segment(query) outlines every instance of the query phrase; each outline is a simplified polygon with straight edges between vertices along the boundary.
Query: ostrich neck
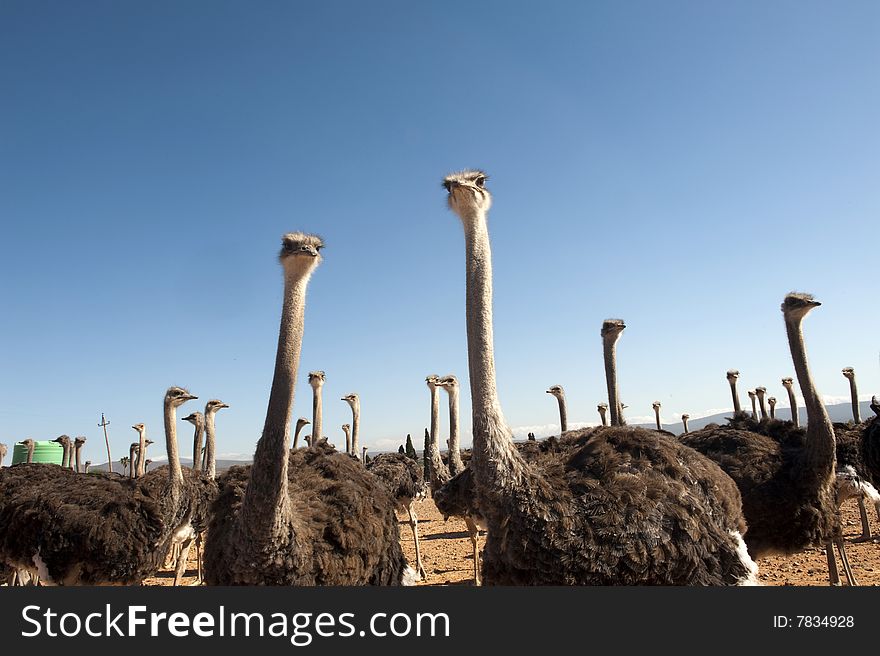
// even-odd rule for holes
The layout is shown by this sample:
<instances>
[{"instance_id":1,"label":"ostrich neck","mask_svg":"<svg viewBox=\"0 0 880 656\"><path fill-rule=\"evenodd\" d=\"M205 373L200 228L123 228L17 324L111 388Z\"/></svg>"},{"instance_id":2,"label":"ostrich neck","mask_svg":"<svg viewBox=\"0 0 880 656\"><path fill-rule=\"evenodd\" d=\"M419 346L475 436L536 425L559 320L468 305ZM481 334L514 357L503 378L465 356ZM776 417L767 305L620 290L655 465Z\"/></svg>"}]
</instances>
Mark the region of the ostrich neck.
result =
<instances>
[{"instance_id":1,"label":"ostrich neck","mask_svg":"<svg viewBox=\"0 0 880 656\"><path fill-rule=\"evenodd\" d=\"M442 461L439 450L438 444L439 422L439 389L435 386L429 386L431 401L431 408L429 438L429 457L431 464L431 477L432 489L438 487L449 480L449 471Z\"/></svg>"},{"instance_id":2,"label":"ostrich neck","mask_svg":"<svg viewBox=\"0 0 880 656\"><path fill-rule=\"evenodd\" d=\"M766 420L767 415L764 397L759 395L758 399L760 410L761 418Z\"/></svg>"},{"instance_id":3,"label":"ostrich neck","mask_svg":"<svg viewBox=\"0 0 880 656\"><path fill-rule=\"evenodd\" d=\"M606 412L608 412L604 409L600 411L600 414L601 422L603 426L607 426L607 416Z\"/></svg>"},{"instance_id":4,"label":"ostrich neck","mask_svg":"<svg viewBox=\"0 0 880 656\"><path fill-rule=\"evenodd\" d=\"M145 473L146 462L146 455L145 451L146 447L145 431L139 431L139 453L137 473L138 478L142 477Z\"/></svg>"},{"instance_id":5,"label":"ostrich neck","mask_svg":"<svg viewBox=\"0 0 880 656\"><path fill-rule=\"evenodd\" d=\"M69 445L62 443L63 450L62 461L62 468L67 468L69 465L70 449Z\"/></svg>"},{"instance_id":6,"label":"ostrich neck","mask_svg":"<svg viewBox=\"0 0 880 656\"><path fill-rule=\"evenodd\" d=\"M858 400L858 395L855 377L849 379L850 386L853 417L853 421L856 423L860 423L860 412Z\"/></svg>"},{"instance_id":7,"label":"ostrich neck","mask_svg":"<svg viewBox=\"0 0 880 656\"><path fill-rule=\"evenodd\" d=\"M351 440L351 436L350 429L344 431L345 435L346 443L346 453L350 454L352 453Z\"/></svg>"},{"instance_id":8,"label":"ostrich neck","mask_svg":"<svg viewBox=\"0 0 880 656\"><path fill-rule=\"evenodd\" d=\"M283 306L274 374L263 432L256 448L249 481L242 504L241 525L253 549L259 549L262 542L277 537L285 539L290 535L292 518L288 489L288 449L290 441L290 426L297 370L301 352L304 323L305 294L309 276L286 272Z\"/></svg>"},{"instance_id":9,"label":"ostrich neck","mask_svg":"<svg viewBox=\"0 0 880 656\"><path fill-rule=\"evenodd\" d=\"M139 451L136 457L136 451L137 447L133 444L130 446L129 463L129 478L135 478L135 468L136 461L138 464L138 469L139 467L140 454Z\"/></svg>"},{"instance_id":10,"label":"ostrich neck","mask_svg":"<svg viewBox=\"0 0 880 656\"><path fill-rule=\"evenodd\" d=\"M792 387L788 387L787 390L789 398L791 410L792 417L792 421L797 428L799 424L798 408L796 398Z\"/></svg>"},{"instance_id":11,"label":"ostrich neck","mask_svg":"<svg viewBox=\"0 0 880 656\"><path fill-rule=\"evenodd\" d=\"M322 387L318 386L313 389L313 407L312 430L312 436L310 441L310 445L315 445L321 439L322 433Z\"/></svg>"},{"instance_id":12,"label":"ostrich neck","mask_svg":"<svg viewBox=\"0 0 880 656\"><path fill-rule=\"evenodd\" d=\"M195 471L201 471L201 458L203 435L203 427L197 420L194 427L193 448L193 460L192 469ZM205 417L205 421L207 422L207 417Z\"/></svg>"},{"instance_id":13,"label":"ostrich neck","mask_svg":"<svg viewBox=\"0 0 880 656\"><path fill-rule=\"evenodd\" d=\"M80 474L81 466L81 446L83 445L78 445L75 450L75 472Z\"/></svg>"},{"instance_id":14,"label":"ostrich neck","mask_svg":"<svg viewBox=\"0 0 880 656\"><path fill-rule=\"evenodd\" d=\"M561 432L563 433L567 431L567 415L566 402L564 396L559 396L557 399L559 407L560 420Z\"/></svg>"},{"instance_id":15,"label":"ostrich neck","mask_svg":"<svg viewBox=\"0 0 880 656\"><path fill-rule=\"evenodd\" d=\"M206 438L205 457L205 475L212 480L216 477L216 446L215 423L215 412L212 411L205 415L205 434Z\"/></svg>"},{"instance_id":16,"label":"ostrich neck","mask_svg":"<svg viewBox=\"0 0 880 656\"><path fill-rule=\"evenodd\" d=\"M832 475L835 464L835 439L832 424L816 389L809 369L800 321L786 319L786 329L796 375L804 397L807 414L806 444L804 466L818 473Z\"/></svg>"},{"instance_id":17,"label":"ostrich neck","mask_svg":"<svg viewBox=\"0 0 880 656\"><path fill-rule=\"evenodd\" d=\"M166 442L166 450L168 459L169 473L169 481L172 497L176 500L179 496L181 492L183 484L183 476L179 458L176 430L176 408L171 404L169 399L166 398L165 402L164 415Z\"/></svg>"},{"instance_id":18,"label":"ostrich neck","mask_svg":"<svg viewBox=\"0 0 880 656\"><path fill-rule=\"evenodd\" d=\"M604 342L604 361L606 376L606 381L609 400L609 408L611 415L611 426L617 426L622 425L622 418L620 414L616 369L616 340L606 339Z\"/></svg>"},{"instance_id":19,"label":"ostrich neck","mask_svg":"<svg viewBox=\"0 0 880 656\"><path fill-rule=\"evenodd\" d=\"M293 449L298 448L298 443L300 438L300 434L305 425L306 424L297 424L293 440Z\"/></svg>"},{"instance_id":20,"label":"ostrich neck","mask_svg":"<svg viewBox=\"0 0 880 656\"><path fill-rule=\"evenodd\" d=\"M493 299L491 251L485 212L473 217L464 217L466 249L466 278L467 282L466 311L469 373L472 405L473 459L475 476L480 496L491 492L504 493L515 490L521 484L524 473L524 462L512 444L512 436L504 418L497 392L494 352L492 306Z\"/></svg>"},{"instance_id":21,"label":"ostrich neck","mask_svg":"<svg viewBox=\"0 0 880 656\"><path fill-rule=\"evenodd\" d=\"M464 467L460 452L459 415L459 388L456 386L449 390L449 417L450 427L449 450L450 474L454 476L463 471Z\"/></svg>"},{"instance_id":22,"label":"ostrich neck","mask_svg":"<svg viewBox=\"0 0 880 656\"><path fill-rule=\"evenodd\" d=\"M26 462L30 465L33 461L34 449L34 445L28 445L27 448L27 457Z\"/></svg>"},{"instance_id":23,"label":"ostrich neck","mask_svg":"<svg viewBox=\"0 0 880 656\"><path fill-rule=\"evenodd\" d=\"M730 381L730 384L733 401L735 415L741 413L741 407L739 398L736 389L736 381Z\"/></svg>"},{"instance_id":24,"label":"ostrich neck","mask_svg":"<svg viewBox=\"0 0 880 656\"><path fill-rule=\"evenodd\" d=\"M360 458L359 441L359 418L360 420L359 401L352 408L353 417L352 422L352 438L351 436L352 443L351 445L353 456Z\"/></svg>"},{"instance_id":25,"label":"ostrich neck","mask_svg":"<svg viewBox=\"0 0 880 656\"><path fill-rule=\"evenodd\" d=\"M659 409L655 409L655 415L657 430L661 430L661 425L660 414Z\"/></svg>"}]
</instances>

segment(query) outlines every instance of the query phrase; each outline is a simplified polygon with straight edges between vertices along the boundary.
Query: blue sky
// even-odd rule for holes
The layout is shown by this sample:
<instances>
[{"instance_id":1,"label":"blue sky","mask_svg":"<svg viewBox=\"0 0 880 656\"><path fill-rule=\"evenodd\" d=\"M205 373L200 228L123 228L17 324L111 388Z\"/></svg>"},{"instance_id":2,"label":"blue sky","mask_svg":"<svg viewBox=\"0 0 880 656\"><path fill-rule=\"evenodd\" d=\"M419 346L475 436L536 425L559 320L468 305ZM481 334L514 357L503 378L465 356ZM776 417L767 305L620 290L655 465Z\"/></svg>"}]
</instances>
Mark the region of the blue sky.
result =
<instances>
[{"instance_id":1,"label":"blue sky","mask_svg":"<svg viewBox=\"0 0 880 656\"><path fill-rule=\"evenodd\" d=\"M326 370L324 432L339 444L350 410L340 397L355 390L362 398L362 443L395 448L410 432L419 444L430 406L424 375L456 373L467 391L462 230L447 208L440 180L450 170L480 166L491 174L497 368L502 405L511 426L551 431L559 416L547 386L565 386L571 422L597 421L596 404L605 397L599 331L603 318L623 317L628 325L618 348L621 395L630 418L652 416L651 401L662 400L664 422L730 407L725 370L741 369L741 393L760 384L784 400L779 378L793 374L778 304L790 289L813 292L823 303L804 323L816 384L827 397L848 397L842 366L855 366L862 395L880 392L875 234L880 205L880 5L874 2L543 2L539 3L49 2L5 0L0 6L0 205L4 238L0 242L0 442L85 434L87 458L101 461L100 413L108 415L116 459L137 435L128 426L143 420L153 440L161 437L161 398L169 384L185 385L201 398L183 407L188 413L215 396L232 406L218 417L219 452L250 455L260 434L274 361L282 279L276 256L281 234L295 229L320 233L328 245L310 287L295 416L311 416L308 370ZM468 435L470 405L464 393L461 422Z\"/></svg>"}]
</instances>

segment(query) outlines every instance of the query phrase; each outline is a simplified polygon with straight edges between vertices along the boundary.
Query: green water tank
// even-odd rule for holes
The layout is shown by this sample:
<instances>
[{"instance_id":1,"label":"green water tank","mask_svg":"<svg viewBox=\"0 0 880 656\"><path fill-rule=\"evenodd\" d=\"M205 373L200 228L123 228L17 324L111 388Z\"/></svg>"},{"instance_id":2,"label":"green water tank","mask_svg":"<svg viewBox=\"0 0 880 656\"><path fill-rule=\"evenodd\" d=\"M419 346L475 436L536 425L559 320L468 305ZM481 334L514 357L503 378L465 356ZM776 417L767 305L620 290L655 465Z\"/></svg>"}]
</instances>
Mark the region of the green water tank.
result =
<instances>
[{"instance_id":1,"label":"green water tank","mask_svg":"<svg viewBox=\"0 0 880 656\"><path fill-rule=\"evenodd\" d=\"M32 463L55 464L61 465L63 460L63 448L61 444L48 440L43 441L35 441L34 453ZM15 443L13 451L12 465L27 462L27 447L19 443Z\"/></svg>"}]
</instances>

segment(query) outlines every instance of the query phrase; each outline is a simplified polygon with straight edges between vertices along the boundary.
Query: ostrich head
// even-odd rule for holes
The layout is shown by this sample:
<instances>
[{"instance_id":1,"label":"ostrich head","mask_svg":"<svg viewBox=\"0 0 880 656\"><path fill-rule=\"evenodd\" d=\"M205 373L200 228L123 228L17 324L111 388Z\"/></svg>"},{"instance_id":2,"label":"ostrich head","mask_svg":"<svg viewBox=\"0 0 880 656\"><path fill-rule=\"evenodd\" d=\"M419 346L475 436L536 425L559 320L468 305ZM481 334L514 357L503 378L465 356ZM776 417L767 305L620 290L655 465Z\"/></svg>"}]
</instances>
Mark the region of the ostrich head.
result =
<instances>
[{"instance_id":1,"label":"ostrich head","mask_svg":"<svg viewBox=\"0 0 880 656\"><path fill-rule=\"evenodd\" d=\"M793 385L793 378L791 377L781 378L781 383L786 389L790 391L792 389Z\"/></svg>"},{"instance_id":2,"label":"ostrich head","mask_svg":"<svg viewBox=\"0 0 880 656\"><path fill-rule=\"evenodd\" d=\"M748 390L747 393L750 399L754 400L757 396L756 392L753 390Z\"/></svg>"},{"instance_id":3,"label":"ostrich head","mask_svg":"<svg viewBox=\"0 0 880 656\"><path fill-rule=\"evenodd\" d=\"M351 428L350 424L346 423L343 423L341 427L343 431L347 434L350 432Z\"/></svg>"},{"instance_id":4,"label":"ostrich head","mask_svg":"<svg viewBox=\"0 0 880 656\"><path fill-rule=\"evenodd\" d=\"M564 396L564 390L562 386L558 385L554 385L549 388L545 392L552 395L558 399Z\"/></svg>"},{"instance_id":5,"label":"ostrich head","mask_svg":"<svg viewBox=\"0 0 880 656\"><path fill-rule=\"evenodd\" d=\"M730 383L735 383L739 377L740 374L738 370L732 369L727 371L726 375L727 379Z\"/></svg>"},{"instance_id":6,"label":"ostrich head","mask_svg":"<svg viewBox=\"0 0 880 656\"><path fill-rule=\"evenodd\" d=\"M652 408L656 411L660 409L661 407L661 402L657 401L654 401L652 404Z\"/></svg>"},{"instance_id":7,"label":"ostrich head","mask_svg":"<svg viewBox=\"0 0 880 656\"><path fill-rule=\"evenodd\" d=\"M205 410L205 414L214 413L220 410L226 408L231 407L218 399L212 399L207 402Z\"/></svg>"},{"instance_id":8,"label":"ostrich head","mask_svg":"<svg viewBox=\"0 0 880 656\"><path fill-rule=\"evenodd\" d=\"M426 376L425 380L427 385L429 389L433 391L437 387L440 385L440 377L436 374L433 374Z\"/></svg>"},{"instance_id":9,"label":"ostrich head","mask_svg":"<svg viewBox=\"0 0 880 656\"><path fill-rule=\"evenodd\" d=\"M683 421L686 421L690 419L689 414L685 414L687 413L681 415Z\"/></svg>"},{"instance_id":10,"label":"ostrich head","mask_svg":"<svg viewBox=\"0 0 880 656\"><path fill-rule=\"evenodd\" d=\"M458 387L459 383L455 375L449 374L438 379L436 383L439 386L444 388L449 392Z\"/></svg>"},{"instance_id":11,"label":"ostrich head","mask_svg":"<svg viewBox=\"0 0 880 656\"><path fill-rule=\"evenodd\" d=\"M26 438L18 443L24 446L28 449L33 449L35 446L35 441L31 438ZM56 440L52 440L54 441L58 441L57 438Z\"/></svg>"},{"instance_id":12,"label":"ostrich head","mask_svg":"<svg viewBox=\"0 0 880 656\"><path fill-rule=\"evenodd\" d=\"M766 392L766 387L761 386L755 388L755 393L759 399L761 399L765 396Z\"/></svg>"},{"instance_id":13,"label":"ostrich head","mask_svg":"<svg viewBox=\"0 0 880 656\"><path fill-rule=\"evenodd\" d=\"M359 405L359 395L355 393L351 393L341 398L341 399L349 404L353 411Z\"/></svg>"},{"instance_id":14,"label":"ostrich head","mask_svg":"<svg viewBox=\"0 0 880 656\"><path fill-rule=\"evenodd\" d=\"M608 404L604 402L602 402L597 405L597 410L601 413L602 413L606 412L608 408Z\"/></svg>"},{"instance_id":15,"label":"ostrich head","mask_svg":"<svg viewBox=\"0 0 880 656\"><path fill-rule=\"evenodd\" d=\"M308 373L308 381L311 387L316 390L324 385L325 381L325 371L314 371Z\"/></svg>"},{"instance_id":16,"label":"ostrich head","mask_svg":"<svg viewBox=\"0 0 880 656\"><path fill-rule=\"evenodd\" d=\"M132 428L139 433L141 433L145 431L145 424L141 423L140 423L133 425Z\"/></svg>"},{"instance_id":17,"label":"ostrich head","mask_svg":"<svg viewBox=\"0 0 880 656\"><path fill-rule=\"evenodd\" d=\"M850 380L853 380L855 376L854 369L851 367L846 367L841 370L843 371L842 372L843 376Z\"/></svg>"},{"instance_id":18,"label":"ostrich head","mask_svg":"<svg viewBox=\"0 0 880 656\"><path fill-rule=\"evenodd\" d=\"M777 401L776 397L770 396L772 397L768 397L768 403L771 408L775 407L777 403Z\"/></svg>"},{"instance_id":19,"label":"ostrich head","mask_svg":"<svg viewBox=\"0 0 880 656\"><path fill-rule=\"evenodd\" d=\"M447 175L443 181L443 186L448 192L447 205L463 220L486 212L490 209L492 200L491 195L485 187L488 176L481 170L465 170Z\"/></svg>"},{"instance_id":20,"label":"ostrich head","mask_svg":"<svg viewBox=\"0 0 880 656\"><path fill-rule=\"evenodd\" d=\"M870 407L873 412L880 417L880 402L875 394L871 400Z\"/></svg>"},{"instance_id":21,"label":"ostrich head","mask_svg":"<svg viewBox=\"0 0 880 656\"><path fill-rule=\"evenodd\" d=\"M299 430L306 425L311 424L310 420L306 419L307 418L300 417L297 421L296 425L296 429Z\"/></svg>"},{"instance_id":22,"label":"ostrich head","mask_svg":"<svg viewBox=\"0 0 880 656\"><path fill-rule=\"evenodd\" d=\"M279 255L280 261L288 273L310 274L313 269L320 263L321 259L319 252L324 246L323 240L317 236L299 232L285 234L282 238L282 246Z\"/></svg>"},{"instance_id":23,"label":"ostrich head","mask_svg":"<svg viewBox=\"0 0 880 656\"><path fill-rule=\"evenodd\" d=\"M781 309L786 318L796 322L801 320L813 309L821 305L821 303L815 300L811 294L791 292L785 298L781 305Z\"/></svg>"},{"instance_id":24,"label":"ostrich head","mask_svg":"<svg viewBox=\"0 0 880 656\"><path fill-rule=\"evenodd\" d=\"M198 397L192 394L184 388L173 386L167 390L165 397L166 402L173 408L177 408L187 401L197 399Z\"/></svg>"},{"instance_id":25,"label":"ostrich head","mask_svg":"<svg viewBox=\"0 0 880 656\"><path fill-rule=\"evenodd\" d=\"M69 447L71 443L70 441L70 437L66 435L62 435L51 441L61 444L62 446Z\"/></svg>"},{"instance_id":26,"label":"ostrich head","mask_svg":"<svg viewBox=\"0 0 880 656\"><path fill-rule=\"evenodd\" d=\"M612 343L616 343L626 326L624 321L620 319L606 319L603 323L600 333L603 340L608 341Z\"/></svg>"},{"instance_id":27,"label":"ostrich head","mask_svg":"<svg viewBox=\"0 0 880 656\"><path fill-rule=\"evenodd\" d=\"M190 423L197 427L200 427L204 425L204 418L202 412L196 411L181 419Z\"/></svg>"}]
</instances>

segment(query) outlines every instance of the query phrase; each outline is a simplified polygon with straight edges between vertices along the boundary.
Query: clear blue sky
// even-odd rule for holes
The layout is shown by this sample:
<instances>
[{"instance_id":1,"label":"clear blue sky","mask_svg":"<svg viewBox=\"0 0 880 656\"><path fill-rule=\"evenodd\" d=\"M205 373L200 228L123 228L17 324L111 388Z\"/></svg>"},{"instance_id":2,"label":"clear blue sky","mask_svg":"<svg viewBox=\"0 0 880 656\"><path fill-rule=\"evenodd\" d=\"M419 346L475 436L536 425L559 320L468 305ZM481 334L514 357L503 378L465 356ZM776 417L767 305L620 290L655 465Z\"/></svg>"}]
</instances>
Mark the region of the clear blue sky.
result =
<instances>
[{"instance_id":1,"label":"clear blue sky","mask_svg":"<svg viewBox=\"0 0 880 656\"><path fill-rule=\"evenodd\" d=\"M324 432L339 444L351 411L339 398L352 390L362 395L362 442L394 449L410 432L419 444L430 406L424 375L456 373L463 382L462 424L469 438L462 229L447 208L440 180L451 169L483 167L496 200L489 221L494 250L496 356L502 405L512 427L548 427L558 421L555 400L543 391L555 383L566 387L570 422L597 421L596 404L605 397L599 330L604 317L623 317L629 325L619 344L620 389L630 418L652 415L651 401L661 399L665 422L731 406L724 371L741 369L741 392L761 384L782 400L781 377L793 374L778 304L790 289L813 292L823 304L805 323L811 363L821 393L843 398L849 391L840 367L855 366L862 394L880 393L877 229L880 212L880 4L873 2L329 2L52 2L4 0L0 6L0 308L0 442L87 435L86 457L102 462L101 411L107 415L117 460L137 435L128 427L142 420L159 441L163 392L171 384L185 385L201 398L182 407L187 413L216 396L232 406L218 416L219 452L250 455L260 434L274 361L282 279L276 256L282 233L299 230L321 233L328 246L310 287L295 416L312 414L308 370L326 370Z\"/></svg>"}]
</instances>

